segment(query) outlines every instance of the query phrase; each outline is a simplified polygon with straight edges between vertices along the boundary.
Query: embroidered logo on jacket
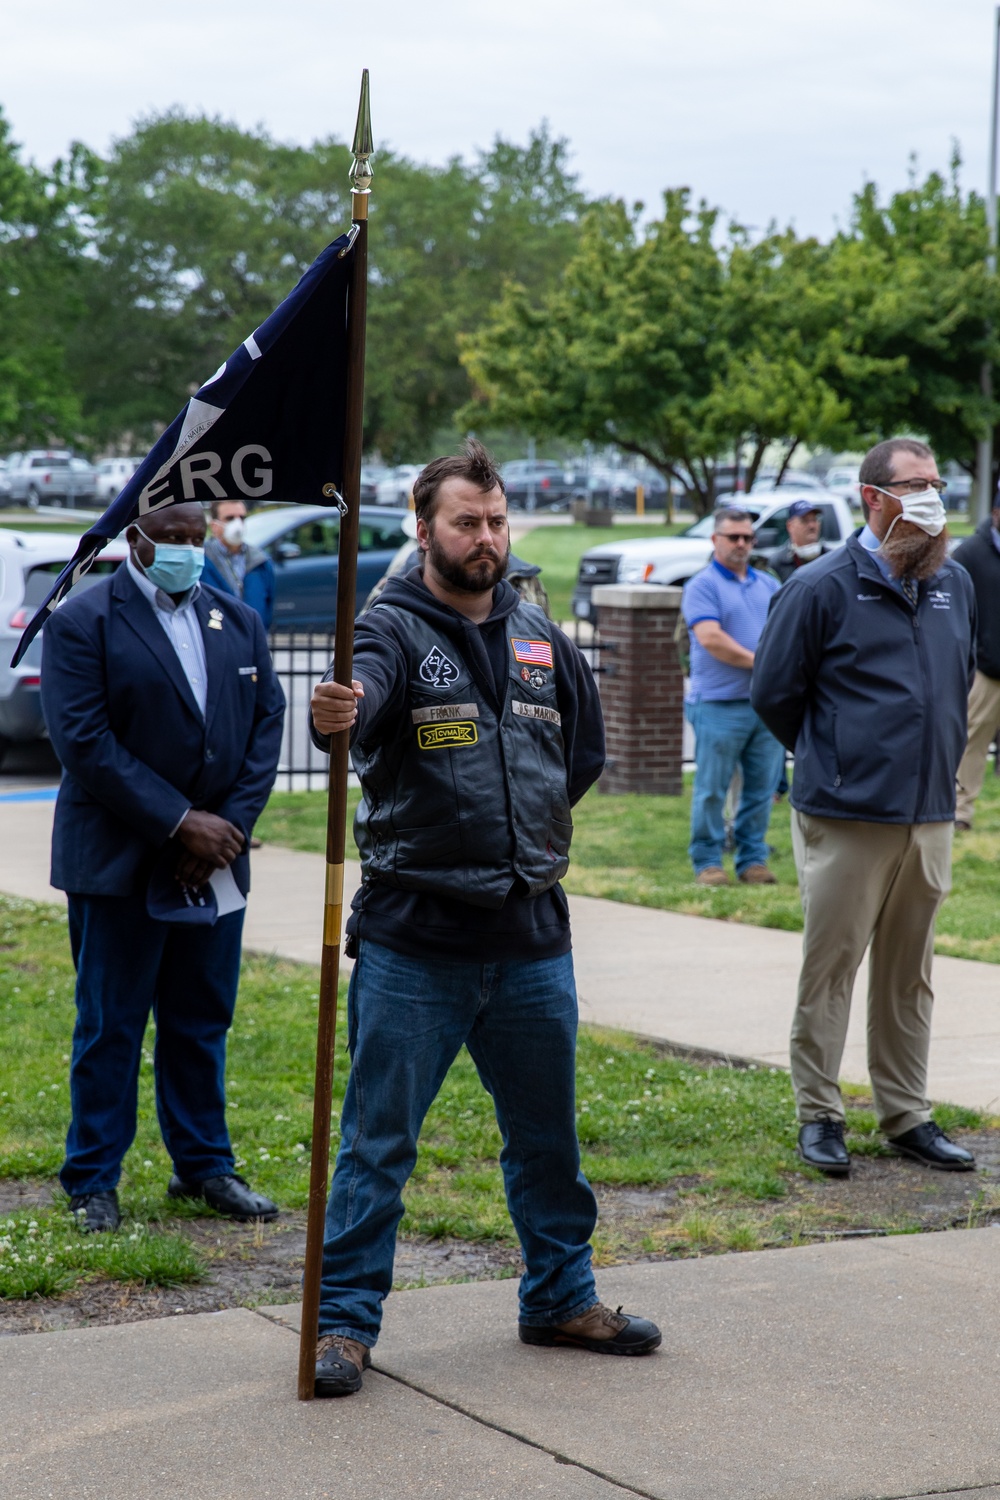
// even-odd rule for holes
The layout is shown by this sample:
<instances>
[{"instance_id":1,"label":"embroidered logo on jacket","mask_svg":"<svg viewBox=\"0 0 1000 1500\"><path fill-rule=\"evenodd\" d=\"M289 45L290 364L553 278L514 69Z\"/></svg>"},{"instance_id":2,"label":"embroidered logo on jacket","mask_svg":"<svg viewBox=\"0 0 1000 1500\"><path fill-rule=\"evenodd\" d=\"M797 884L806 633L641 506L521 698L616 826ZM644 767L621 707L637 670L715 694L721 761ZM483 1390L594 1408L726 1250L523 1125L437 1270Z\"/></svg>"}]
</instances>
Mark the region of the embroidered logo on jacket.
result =
<instances>
[{"instance_id":1,"label":"embroidered logo on jacket","mask_svg":"<svg viewBox=\"0 0 1000 1500\"><path fill-rule=\"evenodd\" d=\"M511 703L511 707L514 714L521 717L541 719L561 727L561 716L558 711L540 704L530 703L515 699Z\"/></svg>"},{"instance_id":2,"label":"embroidered logo on jacket","mask_svg":"<svg viewBox=\"0 0 1000 1500\"><path fill-rule=\"evenodd\" d=\"M511 643L515 660L522 663L544 667L552 668L554 664L552 646L548 641L537 641L518 638L511 638Z\"/></svg>"},{"instance_id":3,"label":"embroidered logo on jacket","mask_svg":"<svg viewBox=\"0 0 1000 1500\"><path fill-rule=\"evenodd\" d=\"M478 734L476 723L469 721L452 722L420 725L417 730L417 742L420 749L429 750L440 748L455 748L477 744Z\"/></svg>"},{"instance_id":4,"label":"embroidered logo on jacket","mask_svg":"<svg viewBox=\"0 0 1000 1500\"><path fill-rule=\"evenodd\" d=\"M420 665L419 674L422 680L436 687L452 686L460 676L459 668L444 653L439 647L433 646Z\"/></svg>"}]
</instances>

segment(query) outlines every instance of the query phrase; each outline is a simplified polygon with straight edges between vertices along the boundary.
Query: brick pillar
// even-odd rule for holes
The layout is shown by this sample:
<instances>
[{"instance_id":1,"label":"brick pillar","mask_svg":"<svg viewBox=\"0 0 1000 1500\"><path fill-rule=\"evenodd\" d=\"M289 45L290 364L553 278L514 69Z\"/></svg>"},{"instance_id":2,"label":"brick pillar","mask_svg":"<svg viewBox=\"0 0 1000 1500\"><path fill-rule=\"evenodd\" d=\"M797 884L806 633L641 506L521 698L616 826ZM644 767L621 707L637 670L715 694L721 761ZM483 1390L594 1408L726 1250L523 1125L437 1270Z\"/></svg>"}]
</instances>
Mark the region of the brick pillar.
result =
<instances>
[{"instance_id":1,"label":"brick pillar","mask_svg":"<svg viewBox=\"0 0 1000 1500\"><path fill-rule=\"evenodd\" d=\"M632 792L681 795L682 787L683 680L674 637L682 596L682 589L646 584L596 586L592 596L600 642L600 673L598 678L607 734L607 765L598 785L601 791L613 794Z\"/></svg>"}]
</instances>

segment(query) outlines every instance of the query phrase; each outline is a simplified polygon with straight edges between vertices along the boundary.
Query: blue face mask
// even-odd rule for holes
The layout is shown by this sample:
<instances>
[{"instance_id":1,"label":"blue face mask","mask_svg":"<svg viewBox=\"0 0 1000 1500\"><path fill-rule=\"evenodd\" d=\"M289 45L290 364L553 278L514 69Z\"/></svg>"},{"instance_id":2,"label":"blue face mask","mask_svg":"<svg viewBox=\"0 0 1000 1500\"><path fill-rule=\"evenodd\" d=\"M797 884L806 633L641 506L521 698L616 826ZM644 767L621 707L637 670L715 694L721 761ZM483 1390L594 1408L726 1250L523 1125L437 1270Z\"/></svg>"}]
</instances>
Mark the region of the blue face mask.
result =
<instances>
[{"instance_id":1,"label":"blue face mask","mask_svg":"<svg viewBox=\"0 0 1000 1500\"><path fill-rule=\"evenodd\" d=\"M152 563L143 568L145 575L154 585L170 595L184 594L200 579L204 564L204 551L191 545L155 543L136 525L136 531L154 547L154 558Z\"/></svg>"}]
</instances>

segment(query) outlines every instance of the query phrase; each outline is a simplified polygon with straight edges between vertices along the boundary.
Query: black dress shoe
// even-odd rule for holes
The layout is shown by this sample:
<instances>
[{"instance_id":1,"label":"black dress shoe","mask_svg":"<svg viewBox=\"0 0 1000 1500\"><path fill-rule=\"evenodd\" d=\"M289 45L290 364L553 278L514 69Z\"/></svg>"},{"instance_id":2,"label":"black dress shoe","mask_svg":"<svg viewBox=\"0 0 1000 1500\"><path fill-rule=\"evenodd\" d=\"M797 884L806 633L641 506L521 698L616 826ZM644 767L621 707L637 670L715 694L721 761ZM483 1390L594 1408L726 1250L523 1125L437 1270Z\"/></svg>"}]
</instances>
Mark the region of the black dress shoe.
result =
<instances>
[{"instance_id":1,"label":"black dress shoe","mask_svg":"<svg viewBox=\"0 0 1000 1500\"><path fill-rule=\"evenodd\" d=\"M369 1367L371 1362L369 1349L358 1341L342 1335L328 1335L320 1338L317 1345L317 1359L315 1373L315 1395L320 1398L335 1397L354 1393L361 1388L363 1370Z\"/></svg>"},{"instance_id":2,"label":"black dress shoe","mask_svg":"<svg viewBox=\"0 0 1000 1500\"><path fill-rule=\"evenodd\" d=\"M798 1154L805 1163L824 1172L827 1176L846 1177L850 1172L850 1158L844 1142L844 1122L832 1117L823 1117L800 1126L798 1140Z\"/></svg>"},{"instance_id":3,"label":"black dress shoe","mask_svg":"<svg viewBox=\"0 0 1000 1500\"><path fill-rule=\"evenodd\" d=\"M212 1177L193 1184L184 1181L175 1175L171 1177L167 1191L171 1198L202 1199L218 1213L238 1221L262 1220L269 1222L278 1217L280 1210L275 1203L262 1195L252 1191L244 1179L236 1174Z\"/></svg>"},{"instance_id":4,"label":"black dress shoe","mask_svg":"<svg viewBox=\"0 0 1000 1500\"><path fill-rule=\"evenodd\" d=\"M888 1137L889 1143L901 1154L931 1168L953 1171L969 1171L975 1169L975 1158L969 1151L950 1140L935 1122L929 1120L898 1137Z\"/></svg>"},{"instance_id":5,"label":"black dress shoe","mask_svg":"<svg viewBox=\"0 0 1000 1500\"><path fill-rule=\"evenodd\" d=\"M83 1215L78 1221L83 1232L88 1233L114 1231L120 1227L121 1217L116 1189L88 1194L73 1195L70 1199L70 1211L75 1215Z\"/></svg>"},{"instance_id":6,"label":"black dress shoe","mask_svg":"<svg viewBox=\"0 0 1000 1500\"><path fill-rule=\"evenodd\" d=\"M542 1327L519 1323L518 1332L520 1341L530 1345L576 1347L603 1354L633 1356L648 1354L660 1346L662 1338L659 1328L650 1321L621 1313L621 1309L613 1310L600 1302L581 1315L563 1324Z\"/></svg>"}]
</instances>

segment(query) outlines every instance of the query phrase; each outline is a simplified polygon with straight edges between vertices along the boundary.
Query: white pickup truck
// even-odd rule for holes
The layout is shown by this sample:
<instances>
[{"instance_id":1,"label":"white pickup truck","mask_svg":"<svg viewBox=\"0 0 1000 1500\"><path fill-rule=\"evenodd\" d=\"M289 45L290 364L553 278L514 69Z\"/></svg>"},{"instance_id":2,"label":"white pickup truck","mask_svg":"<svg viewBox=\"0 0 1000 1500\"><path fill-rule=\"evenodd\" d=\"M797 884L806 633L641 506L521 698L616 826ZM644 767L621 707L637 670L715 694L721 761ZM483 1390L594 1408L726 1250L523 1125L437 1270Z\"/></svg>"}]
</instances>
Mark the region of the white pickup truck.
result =
<instances>
[{"instance_id":1,"label":"white pickup truck","mask_svg":"<svg viewBox=\"0 0 1000 1500\"><path fill-rule=\"evenodd\" d=\"M36 509L41 505L71 506L81 501L85 506L93 503L95 495L95 472L92 465L64 450L29 450L10 455L5 470L6 500Z\"/></svg>"},{"instance_id":2,"label":"white pickup truck","mask_svg":"<svg viewBox=\"0 0 1000 1500\"><path fill-rule=\"evenodd\" d=\"M592 618L591 591L597 585L615 583L647 583L680 586L705 566L712 555L713 518L709 514L676 536L658 535L651 527L649 537L600 544L587 551L581 559L572 601L573 614L582 619ZM765 559L786 544L789 507L794 501L806 499L822 513L821 539L839 546L858 527L847 502L841 494L813 488L799 490L783 485L780 490L748 495L732 502L754 517L756 537L755 556Z\"/></svg>"}]
</instances>

